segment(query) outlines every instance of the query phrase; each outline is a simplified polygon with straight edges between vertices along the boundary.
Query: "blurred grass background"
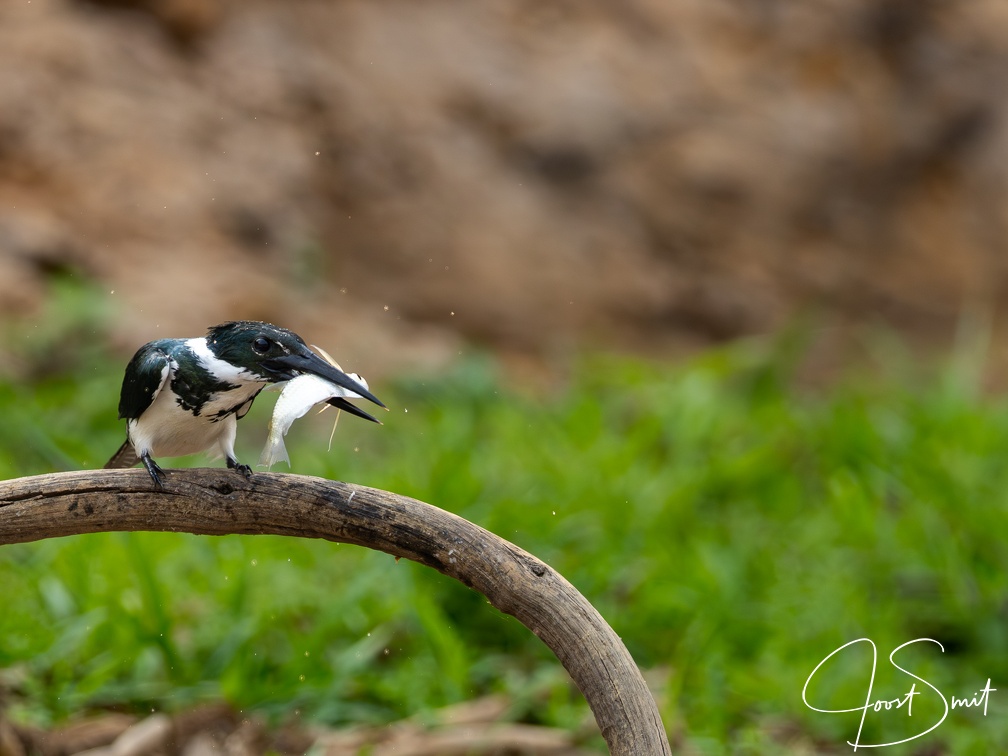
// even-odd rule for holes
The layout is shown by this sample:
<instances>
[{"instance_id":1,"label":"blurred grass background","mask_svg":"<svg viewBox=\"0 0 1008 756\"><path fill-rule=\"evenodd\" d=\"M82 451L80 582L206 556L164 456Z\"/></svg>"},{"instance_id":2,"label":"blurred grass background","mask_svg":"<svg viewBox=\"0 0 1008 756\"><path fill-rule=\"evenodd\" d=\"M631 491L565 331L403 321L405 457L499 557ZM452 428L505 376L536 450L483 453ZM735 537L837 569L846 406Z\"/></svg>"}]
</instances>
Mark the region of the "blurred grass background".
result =
<instances>
[{"instance_id":1,"label":"blurred grass background","mask_svg":"<svg viewBox=\"0 0 1008 756\"><path fill-rule=\"evenodd\" d=\"M564 385L538 391L516 386L489 355L470 354L444 375L401 378L373 387L392 409L383 428L343 418L327 452L330 413L296 424L288 438L294 472L348 480L410 495L457 513L533 552L565 575L608 619L652 682L672 741L694 753L763 753L791 749L845 751L859 717L815 714L802 705L802 687L816 664L834 649L860 636L875 639L880 658L875 698L902 697L911 683L884 662L893 647L917 637L935 638L946 652L916 647L905 655L912 671L959 698L1008 676L1005 580L1008 558L1001 542L1008 477L1008 403L982 391L986 331L966 323L957 346L938 366L920 366L882 333L868 339L880 368L815 386L795 379L805 349L802 328L713 350L677 365L625 357L585 355ZM174 710L220 697L278 721L298 717L329 724L386 721L497 691L509 695L515 718L582 730L590 712L558 663L533 635L472 592L428 569L355 547L272 537L209 537L137 533L85 536L0 548L0 679L11 715L43 726L98 707ZM100 466L123 439L115 408L125 360L103 347L107 313L91 288L69 279L57 282L44 317L6 324L5 339L18 372L0 381L0 475L7 477ZM1008 725L994 693L989 714L958 709L912 752L988 753L1008 744ZM823 671L826 707L863 704L871 657L861 648ZM914 720L882 714L868 716L861 742L897 739L941 715L936 696L915 699ZM257 459L275 394L265 393L239 428L239 457Z\"/></svg>"}]
</instances>

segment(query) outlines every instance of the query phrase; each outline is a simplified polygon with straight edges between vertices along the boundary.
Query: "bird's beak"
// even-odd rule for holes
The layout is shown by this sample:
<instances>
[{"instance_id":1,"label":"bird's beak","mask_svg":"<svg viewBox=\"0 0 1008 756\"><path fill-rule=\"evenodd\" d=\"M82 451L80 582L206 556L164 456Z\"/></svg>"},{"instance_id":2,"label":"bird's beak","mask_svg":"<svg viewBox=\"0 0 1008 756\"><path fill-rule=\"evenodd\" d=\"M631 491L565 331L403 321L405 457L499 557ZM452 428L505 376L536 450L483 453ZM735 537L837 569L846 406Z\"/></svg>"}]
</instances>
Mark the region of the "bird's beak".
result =
<instances>
[{"instance_id":1,"label":"bird's beak","mask_svg":"<svg viewBox=\"0 0 1008 756\"><path fill-rule=\"evenodd\" d=\"M361 418L380 424L383 424L378 419L365 411L360 409L345 398L337 397L327 399L327 404Z\"/></svg>"},{"instance_id":2,"label":"bird's beak","mask_svg":"<svg viewBox=\"0 0 1008 756\"><path fill-rule=\"evenodd\" d=\"M384 404L365 387L339 369L331 365L312 352L305 354L290 354L265 360L260 364L275 375L278 381L289 380L303 373L313 374L323 379L348 390L384 408ZM364 417L371 419L369 415L364 413Z\"/></svg>"}]
</instances>

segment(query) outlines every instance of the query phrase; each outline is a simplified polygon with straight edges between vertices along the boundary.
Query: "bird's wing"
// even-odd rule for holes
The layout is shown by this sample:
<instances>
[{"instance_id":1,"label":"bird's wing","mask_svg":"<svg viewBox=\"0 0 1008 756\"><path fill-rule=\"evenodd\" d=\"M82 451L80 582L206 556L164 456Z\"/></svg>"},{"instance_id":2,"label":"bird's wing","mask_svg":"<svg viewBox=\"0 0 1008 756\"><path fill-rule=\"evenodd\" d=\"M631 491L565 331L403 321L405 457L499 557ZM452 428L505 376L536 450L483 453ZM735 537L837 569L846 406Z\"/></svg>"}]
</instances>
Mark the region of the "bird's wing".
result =
<instances>
[{"instance_id":1,"label":"bird's wing","mask_svg":"<svg viewBox=\"0 0 1008 756\"><path fill-rule=\"evenodd\" d=\"M168 351L155 341L140 348L126 368L118 410L120 419L137 419L151 405L162 389L176 364Z\"/></svg>"},{"instance_id":2,"label":"bird's wing","mask_svg":"<svg viewBox=\"0 0 1008 756\"><path fill-rule=\"evenodd\" d=\"M105 469L120 469L133 467L139 460L133 447L128 438L119 449L104 466Z\"/></svg>"}]
</instances>

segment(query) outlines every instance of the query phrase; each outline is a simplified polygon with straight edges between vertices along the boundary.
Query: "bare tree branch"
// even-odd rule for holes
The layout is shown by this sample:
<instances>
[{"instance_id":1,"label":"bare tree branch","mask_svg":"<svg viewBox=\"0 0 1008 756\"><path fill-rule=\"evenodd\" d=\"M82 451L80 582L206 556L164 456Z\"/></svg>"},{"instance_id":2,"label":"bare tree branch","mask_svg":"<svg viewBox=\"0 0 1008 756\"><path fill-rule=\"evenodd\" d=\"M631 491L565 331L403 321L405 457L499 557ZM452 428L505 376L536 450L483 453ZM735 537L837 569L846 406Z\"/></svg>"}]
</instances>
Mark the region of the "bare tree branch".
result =
<instances>
[{"instance_id":1,"label":"bare tree branch","mask_svg":"<svg viewBox=\"0 0 1008 756\"><path fill-rule=\"evenodd\" d=\"M322 539L367 547L425 564L483 594L498 610L514 616L537 635L557 656L587 699L612 754L669 754L671 750L656 705L624 644L588 601L569 582L531 554L460 517L417 500L376 489L307 476L258 472L249 481L232 471L213 469L172 471L163 492L155 490L145 470L72 471L0 482L0 545L41 540L47 538L107 531L170 531L205 535L273 534Z\"/></svg>"}]
</instances>

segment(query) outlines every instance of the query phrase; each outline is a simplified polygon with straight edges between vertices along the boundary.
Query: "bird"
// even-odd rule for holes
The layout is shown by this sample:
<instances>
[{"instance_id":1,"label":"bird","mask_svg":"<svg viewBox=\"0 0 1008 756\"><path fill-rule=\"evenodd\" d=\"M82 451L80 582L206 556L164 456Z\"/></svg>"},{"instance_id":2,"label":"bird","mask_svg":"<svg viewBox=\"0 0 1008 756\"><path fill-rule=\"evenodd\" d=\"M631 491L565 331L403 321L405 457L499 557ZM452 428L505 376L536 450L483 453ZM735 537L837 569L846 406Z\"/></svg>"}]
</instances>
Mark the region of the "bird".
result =
<instances>
[{"instance_id":1,"label":"bird","mask_svg":"<svg viewBox=\"0 0 1008 756\"><path fill-rule=\"evenodd\" d=\"M251 478L251 466L240 463L233 452L238 420L246 415L256 397L268 384L286 381L304 374L314 374L385 409L385 405L360 383L313 352L301 337L289 330L264 322L239 320L210 327L204 337L158 339L141 346L126 366L118 408L119 418L127 421L127 439L104 468L128 468L141 461L158 489L164 488L165 474L153 457L171 457L213 450L225 458L227 466ZM328 400L328 404L375 423L380 421L338 395Z\"/></svg>"}]
</instances>

